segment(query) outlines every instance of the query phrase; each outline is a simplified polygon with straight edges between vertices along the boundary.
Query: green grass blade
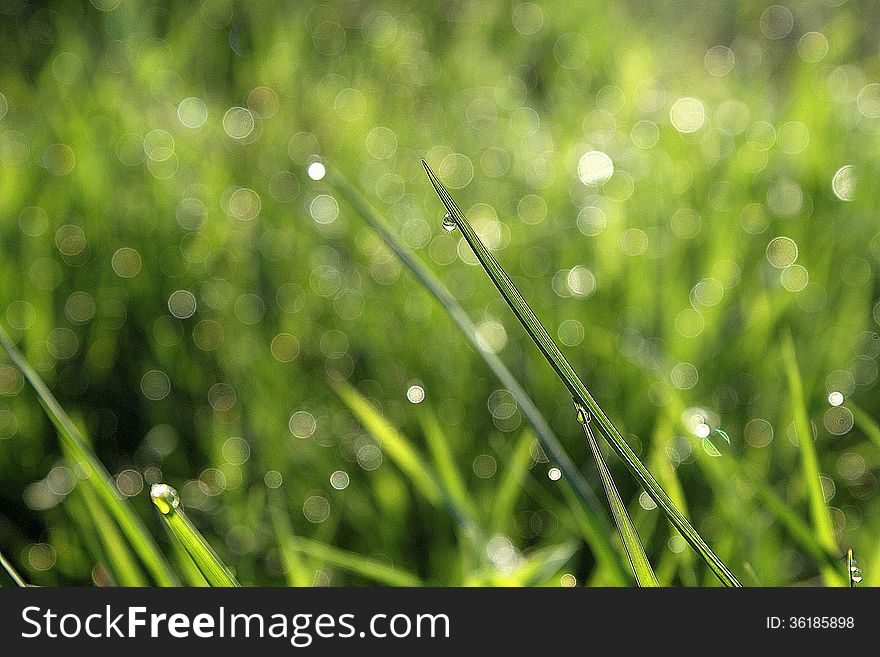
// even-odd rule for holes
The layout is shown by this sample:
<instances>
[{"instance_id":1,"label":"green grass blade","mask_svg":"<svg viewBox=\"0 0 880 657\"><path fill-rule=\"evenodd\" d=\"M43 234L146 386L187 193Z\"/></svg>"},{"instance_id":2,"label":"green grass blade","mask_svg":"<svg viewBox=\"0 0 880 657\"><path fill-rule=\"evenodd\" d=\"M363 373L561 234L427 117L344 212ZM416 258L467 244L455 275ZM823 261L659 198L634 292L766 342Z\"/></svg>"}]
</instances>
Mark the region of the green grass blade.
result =
<instances>
[{"instance_id":1,"label":"green grass blade","mask_svg":"<svg viewBox=\"0 0 880 657\"><path fill-rule=\"evenodd\" d=\"M312 585L314 579L309 576L307 568L303 562L300 552L291 548L295 538L289 517L284 509L281 494L276 490L270 490L270 514L285 572L285 576L288 586L295 587L308 587Z\"/></svg>"},{"instance_id":2,"label":"green grass blade","mask_svg":"<svg viewBox=\"0 0 880 657\"><path fill-rule=\"evenodd\" d=\"M493 532L501 532L506 530L505 526L513 516L514 509L529 471L534 462L532 457L531 448L534 438L531 431L526 430L522 434L513 449L508 461L503 469L496 491L492 511L492 519L490 525Z\"/></svg>"},{"instance_id":3,"label":"green grass blade","mask_svg":"<svg viewBox=\"0 0 880 657\"><path fill-rule=\"evenodd\" d=\"M383 450L410 480L415 488L427 501L438 507L446 506L458 520L467 524L471 521L466 511L457 504L453 495L444 490L432 469L422 458L415 446L354 388L346 382L334 380L330 383L338 396L358 420L380 444Z\"/></svg>"},{"instance_id":4,"label":"green grass blade","mask_svg":"<svg viewBox=\"0 0 880 657\"><path fill-rule=\"evenodd\" d=\"M437 300L503 386L512 394L525 418L535 431L540 445L548 457L561 471L564 477L573 487L581 504L585 505L595 524L603 526L607 532L611 529L601 503L558 439L535 404L503 362L496 354L486 349L478 339L476 326L464 309L438 278L420 261L418 257L387 225L356 189L342 174L332 170L327 175L328 182L380 236L429 293Z\"/></svg>"},{"instance_id":5,"label":"green grass blade","mask_svg":"<svg viewBox=\"0 0 880 657\"><path fill-rule=\"evenodd\" d=\"M573 541L536 550L523 559L522 563L509 573L503 574L494 573L481 581L477 580L468 583L472 585L488 584L493 586L510 587L523 587L543 584L557 573L572 557L577 549L577 544Z\"/></svg>"},{"instance_id":6,"label":"green grass blade","mask_svg":"<svg viewBox=\"0 0 880 657\"><path fill-rule=\"evenodd\" d=\"M208 583L215 587L236 587L240 586L236 579L179 506L179 497L176 490L166 484L154 484L150 491L151 499L174 536L179 540Z\"/></svg>"},{"instance_id":7,"label":"green grass blade","mask_svg":"<svg viewBox=\"0 0 880 657\"><path fill-rule=\"evenodd\" d=\"M489 276L526 330L572 395L596 420L602 432L626 466L685 539L709 566L721 582L729 586L741 586L736 577L717 556L676 506L626 442L613 424L592 396L500 265L481 241L459 208L424 160L424 166L433 185L451 218L459 229Z\"/></svg>"},{"instance_id":8,"label":"green grass blade","mask_svg":"<svg viewBox=\"0 0 880 657\"><path fill-rule=\"evenodd\" d=\"M168 537L172 555L172 563L177 566L177 570L182 576L182 581L185 586L204 588L210 586L201 571L190 556L179 539L172 531L168 523L163 522L163 527Z\"/></svg>"},{"instance_id":9,"label":"green grass blade","mask_svg":"<svg viewBox=\"0 0 880 657\"><path fill-rule=\"evenodd\" d=\"M855 424L876 446L880 447L880 426L874 418L858 406L847 400L846 406L853 414Z\"/></svg>"},{"instance_id":10,"label":"green grass blade","mask_svg":"<svg viewBox=\"0 0 880 657\"><path fill-rule=\"evenodd\" d=\"M610 539L610 534L606 533L604 526L599 526L595 521L595 517L585 513L582 506L573 504L575 493L568 481L560 480L560 489L569 503L568 505L577 527L591 549L598 565L594 576L601 580L602 585L622 587L631 585L633 581L632 576L625 570L625 566L617 548L613 545Z\"/></svg>"},{"instance_id":11,"label":"green grass blade","mask_svg":"<svg viewBox=\"0 0 880 657\"><path fill-rule=\"evenodd\" d=\"M28 585L26 582L16 570L13 565L9 562L0 550L0 565L15 583L18 587L27 587Z\"/></svg>"},{"instance_id":12,"label":"green grass blade","mask_svg":"<svg viewBox=\"0 0 880 657\"><path fill-rule=\"evenodd\" d=\"M759 477L745 468L739 470L742 480L750 486L767 511L773 514L794 540L821 565L832 567L836 567L835 561L839 563L837 555L826 550L822 543L817 539L816 535L806 522L800 518L786 501L782 499L776 491Z\"/></svg>"},{"instance_id":13,"label":"green grass blade","mask_svg":"<svg viewBox=\"0 0 880 657\"><path fill-rule=\"evenodd\" d=\"M434 462L440 481L456 505L462 509L470 518L476 518L477 514L474 503L469 496L465 484L450 448L449 442L444 434L436 415L428 405L422 404L420 408L419 417L426 441Z\"/></svg>"},{"instance_id":14,"label":"green grass blade","mask_svg":"<svg viewBox=\"0 0 880 657\"><path fill-rule=\"evenodd\" d=\"M91 479L79 482L76 487L80 494L98 538L110 573L117 584L127 587L142 587L148 584L134 558L134 554L130 549L119 529L98 499Z\"/></svg>"},{"instance_id":15,"label":"green grass blade","mask_svg":"<svg viewBox=\"0 0 880 657\"><path fill-rule=\"evenodd\" d=\"M586 437L596 462L608 499L612 513L638 585L642 587L658 587L659 583L655 575L642 545L641 541L624 503L620 496L594 435L590 427L590 417L587 411L575 400L578 420L582 426Z\"/></svg>"},{"instance_id":16,"label":"green grass blade","mask_svg":"<svg viewBox=\"0 0 880 657\"><path fill-rule=\"evenodd\" d=\"M0 327L0 343L36 393L40 402L56 429L72 459L83 467L94 484L94 488L101 502L108 510L156 583L162 586L171 586L177 583L172 571L141 520L127 502L118 492L111 476L83 438L79 430L62 408L45 384L4 330Z\"/></svg>"},{"instance_id":17,"label":"green grass blade","mask_svg":"<svg viewBox=\"0 0 880 657\"><path fill-rule=\"evenodd\" d=\"M782 353L789 386L790 399L801 456L802 471L806 486L813 527L818 540L826 551L833 554L839 553L829 510L826 504L821 484L817 453L813 438L813 434L806 406L801 376L793 343L790 333L785 331L782 338ZM828 565L821 564L820 568L826 585L841 585L842 581L836 569Z\"/></svg>"},{"instance_id":18,"label":"green grass blade","mask_svg":"<svg viewBox=\"0 0 880 657\"><path fill-rule=\"evenodd\" d=\"M316 541L302 537L296 537L288 541L288 548L302 554L332 565L384 585L398 587L418 587L423 586L423 582L413 574L358 554Z\"/></svg>"}]
</instances>

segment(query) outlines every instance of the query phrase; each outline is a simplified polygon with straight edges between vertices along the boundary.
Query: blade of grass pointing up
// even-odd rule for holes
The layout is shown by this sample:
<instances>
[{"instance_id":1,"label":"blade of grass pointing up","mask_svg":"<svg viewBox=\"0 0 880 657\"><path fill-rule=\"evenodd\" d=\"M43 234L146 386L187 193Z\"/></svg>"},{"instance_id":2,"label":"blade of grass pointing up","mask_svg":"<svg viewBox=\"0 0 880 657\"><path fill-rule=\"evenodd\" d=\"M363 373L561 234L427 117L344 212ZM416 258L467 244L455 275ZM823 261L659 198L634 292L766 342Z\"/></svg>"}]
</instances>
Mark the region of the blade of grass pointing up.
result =
<instances>
[{"instance_id":1,"label":"blade of grass pointing up","mask_svg":"<svg viewBox=\"0 0 880 657\"><path fill-rule=\"evenodd\" d=\"M137 564L134 555L126 543L119 529L105 509L100 503L91 481L85 480L78 483L75 490L80 494L84 504L84 509L89 516L88 520L83 519L83 523L90 521L97 535L105 560L105 564L116 583L126 587L140 587L148 584Z\"/></svg>"},{"instance_id":2,"label":"blade of grass pointing up","mask_svg":"<svg viewBox=\"0 0 880 657\"><path fill-rule=\"evenodd\" d=\"M153 484L150 491L151 499L174 536L179 540L208 583L215 587L239 587L239 583L179 506L179 497L176 490L166 484Z\"/></svg>"},{"instance_id":3,"label":"blade of grass pointing up","mask_svg":"<svg viewBox=\"0 0 880 657\"><path fill-rule=\"evenodd\" d=\"M578 420L581 424L594 457L603 483L612 513L638 585L642 587L658 587L659 583L655 575L624 503L620 496L597 442L590 427L590 417L588 411L575 400L574 403L577 413Z\"/></svg>"},{"instance_id":4,"label":"blade of grass pointing up","mask_svg":"<svg viewBox=\"0 0 880 657\"><path fill-rule=\"evenodd\" d=\"M599 561L616 573L621 573L625 566L610 541L611 527L603 508L590 485L570 457L533 401L499 357L484 347L478 338L475 324L455 298L437 277L421 262L416 254L392 231L352 184L339 172L331 170L327 172L327 181L380 236L396 255L410 270L424 287L440 304L503 386L512 394L525 419L535 431L539 444L549 460L559 468L578 501L580 510L572 509L576 516L585 516L588 525L599 531L591 531L590 546ZM608 557L615 560L611 563L607 562ZM572 505L572 499L567 499L568 504Z\"/></svg>"},{"instance_id":5,"label":"blade of grass pointing up","mask_svg":"<svg viewBox=\"0 0 880 657\"><path fill-rule=\"evenodd\" d=\"M639 459L589 392L498 262L481 241L461 211L424 159L423 165L434 188L447 210L446 222L450 222L459 229L483 267L512 310L574 398L596 419L599 428L633 475L680 533L709 566L721 582L729 586L742 586L735 576L717 556L672 501L653 476Z\"/></svg>"},{"instance_id":6,"label":"blade of grass pointing up","mask_svg":"<svg viewBox=\"0 0 880 657\"><path fill-rule=\"evenodd\" d=\"M423 285L438 301L505 388L513 395L523 415L536 432L539 442L546 455L561 471L574 488L579 498L600 521L607 526L607 521L601 504L590 486L577 468L532 400L498 356L484 347L478 339L476 327L470 317L439 279L426 267L406 244L396 236L347 179L338 172L330 171L327 175L328 182L364 219L380 236Z\"/></svg>"},{"instance_id":7,"label":"blade of grass pointing up","mask_svg":"<svg viewBox=\"0 0 880 657\"><path fill-rule=\"evenodd\" d=\"M415 488L427 501L436 506L445 506L460 524L466 529L477 529L477 524L467 508L460 505L455 494L451 493L420 455L418 451L406 437L401 433L367 400L354 388L344 381L332 380L330 383L338 396L358 420L380 444L383 450L409 478Z\"/></svg>"},{"instance_id":8,"label":"blade of grass pointing up","mask_svg":"<svg viewBox=\"0 0 880 657\"><path fill-rule=\"evenodd\" d=\"M790 401L794 418L794 423L800 449L803 475L806 485L813 526L818 540L826 551L833 554L839 554L830 514L823 494L817 455L811 425L807 411L801 376L793 343L790 333L786 331L782 338L782 352L789 385ZM820 571L827 586L838 586L842 584L840 576L836 569L827 564L820 564Z\"/></svg>"},{"instance_id":9,"label":"blade of grass pointing up","mask_svg":"<svg viewBox=\"0 0 880 657\"><path fill-rule=\"evenodd\" d=\"M873 441L876 446L880 447L880 427L875 419L862 409L851 402L847 402L846 406L853 414L855 424L867 437Z\"/></svg>"},{"instance_id":10,"label":"blade of grass pointing up","mask_svg":"<svg viewBox=\"0 0 880 657\"><path fill-rule=\"evenodd\" d=\"M12 565L5 557L1 551L0 553L0 563L5 571L15 583L18 587L27 587L28 585Z\"/></svg>"},{"instance_id":11,"label":"blade of grass pointing up","mask_svg":"<svg viewBox=\"0 0 880 657\"><path fill-rule=\"evenodd\" d=\"M418 587L423 586L423 582L417 577L410 573L361 555L313 540L298 536L287 541L287 548L321 561L387 586L402 587Z\"/></svg>"},{"instance_id":12,"label":"blade of grass pointing up","mask_svg":"<svg viewBox=\"0 0 880 657\"><path fill-rule=\"evenodd\" d=\"M161 586L171 586L177 583L172 571L140 519L124 498L118 492L110 475L84 440L79 430L62 408L45 384L4 330L0 327L0 343L36 393L40 402L73 460L84 468L94 486L95 491L126 537L157 584Z\"/></svg>"}]
</instances>

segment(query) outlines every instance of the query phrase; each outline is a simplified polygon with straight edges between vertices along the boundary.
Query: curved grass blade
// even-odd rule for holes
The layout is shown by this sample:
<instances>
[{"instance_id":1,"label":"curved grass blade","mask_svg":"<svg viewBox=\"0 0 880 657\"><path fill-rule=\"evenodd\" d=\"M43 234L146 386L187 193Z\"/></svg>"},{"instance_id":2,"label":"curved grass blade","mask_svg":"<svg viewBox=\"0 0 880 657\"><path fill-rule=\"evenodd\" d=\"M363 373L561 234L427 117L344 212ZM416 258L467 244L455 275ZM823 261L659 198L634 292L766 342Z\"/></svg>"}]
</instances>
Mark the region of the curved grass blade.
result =
<instances>
[{"instance_id":1,"label":"curved grass blade","mask_svg":"<svg viewBox=\"0 0 880 657\"><path fill-rule=\"evenodd\" d=\"M575 465L537 407L513 375L496 354L486 349L477 338L476 326L464 309L438 278L425 266L406 244L397 237L348 180L338 172L328 171L327 181L364 219L377 232L396 255L440 304L505 388L513 395L523 415L536 432L539 442L546 455L561 471L574 488L579 498L602 523L608 524L601 504L590 486Z\"/></svg>"},{"instance_id":2,"label":"curved grass blade","mask_svg":"<svg viewBox=\"0 0 880 657\"><path fill-rule=\"evenodd\" d=\"M417 577L410 573L358 554L316 541L301 537L289 538L286 544L286 548L299 553L330 564L384 585L398 587L419 587L425 584Z\"/></svg>"},{"instance_id":3,"label":"curved grass blade","mask_svg":"<svg viewBox=\"0 0 880 657\"><path fill-rule=\"evenodd\" d=\"M874 418L870 416L867 412L851 402L847 402L846 406L853 414L855 423L859 428L876 446L880 447L880 426Z\"/></svg>"},{"instance_id":4,"label":"curved grass blade","mask_svg":"<svg viewBox=\"0 0 880 657\"><path fill-rule=\"evenodd\" d=\"M456 505L465 511L468 516L474 518L478 515L474 504L468 495L466 486L456 463L447 438L444 434L437 416L426 403L420 405L419 419L428 448L433 460L439 480Z\"/></svg>"},{"instance_id":5,"label":"curved grass blade","mask_svg":"<svg viewBox=\"0 0 880 657\"><path fill-rule=\"evenodd\" d=\"M455 495L450 492L435 473L421 457L418 451L408 439L395 427L367 400L354 388L346 382L338 380L331 380L330 384L343 402L358 420L380 444L385 452L408 477L417 491L436 507L445 506L463 528L470 530L477 529L477 524L467 508L460 505Z\"/></svg>"},{"instance_id":6,"label":"curved grass blade","mask_svg":"<svg viewBox=\"0 0 880 657\"><path fill-rule=\"evenodd\" d=\"M498 573L493 567L490 572L479 573L472 576L465 582L465 586L525 587L543 585L561 569L570 560L577 550L577 542L570 541L556 545L538 549L527 556L510 573Z\"/></svg>"},{"instance_id":7,"label":"curved grass blade","mask_svg":"<svg viewBox=\"0 0 880 657\"><path fill-rule=\"evenodd\" d=\"M277 543L284 567L286 581L289 587L308 587L312 585L313 579L308 576L308 571L301 557L301 553L288 548L296 538L294 534L290 519L284 507L282 496L278 490L270 489L269 511L275 533Z\"/></svg>"},{"instance_id":8,"label":"curved grass blade","mask_svg":"<svg viewBox=\"0 0 880 657\"><path fill-rule=\"evenodd\" d=\"M16 570L12 564L6 559L2 552L0 552L0 565L15 583L18 587L29 587L26 582Z\"/></svg>"},{"instance_id":9,"label":"curved grass blade","mask_svg":"<svg viewBox=\"0 0 880 657\"><path fill-rule=\"evenodd\" d=\"M741 586L736 577L717 556L676 506L626 442L613 424L589 392L498 262L481 241L455 202L424 160L423 165L434 188L446 208L449 218L462 232L463 236L493 282L523 326L574 398L595 418L600 429L626 466L685 539L709 566L721 582L728 586Z\"/></svg>"},{"instance_id":10,"label":"curved grass blade","mask_svg":"<svg viewBox=\"0 0 880 657\"><path fill-rule=\"evenodd\" d=\"M590 415L586 409L574 399L574 405L577 412L577 417L583 429L597 465L612 513L638 585L642 587L658 587L659 583L654 573L643 547L639 536L617 489L600 449L597 441L590 427Z\"/></svg>"},{"instance_id":11,"label":"curved grass blade","mask_svg":"<svg viewBox=\"0 0 880 657\"><path fill-rule=\"evenodd\" d=\"M0 343L36 393L40 402L73 460L84 468L89 477L100 500L112 516L157 584L161 586L172 586L178 584L173 572L140 519L124 498L119 494L110 475L87 444L79 430L62 408L45 384L4 330L0 327Z\"/></svg>"},{"instance_id":12,"label":"curved grass blade","mask_svg":"<svg viewBox=\"0 0 880 657\"><path fill-rule=\"evenodd\" d=\"M787 330L782 337L782 352L789 385L790 400L798 442L800 448L802 468L815 534L825 551L834 554L840 554L834 532L829 510L826 504L822 488L817 455L803 390L802 380L791 335ZM823 579L828 586L840 586L842 582L838 570L830 565L819 564Z\"/></svg>"},{"instance_id":13,"label":"curved grass blade","mask_svg":"<svg viewBox=\"0 0 880 657\"><path fill-rule=\"evenodd\" d=\"M137 564L133 554L126 543L118 527L100 503L91 480L86 480L78 483L75 490L79 492L89 519L82 518L82 523L91 522L98 538L109 571L115 582L124 587L142 587L148 584Z\"/></svg>"},{"instance_id":14,"label":"curved grass blade","mask_svg":"<svg viewBox=\"0 0 880 657\"><path fill-rule=\"evenodd\" d=\"M209 584L215 587L238 587L240 584L179 506L179 497L176 490L166 484L153 484L150 491L151 499L171 532L180 542Z\"/></svg>"}]
</instances>

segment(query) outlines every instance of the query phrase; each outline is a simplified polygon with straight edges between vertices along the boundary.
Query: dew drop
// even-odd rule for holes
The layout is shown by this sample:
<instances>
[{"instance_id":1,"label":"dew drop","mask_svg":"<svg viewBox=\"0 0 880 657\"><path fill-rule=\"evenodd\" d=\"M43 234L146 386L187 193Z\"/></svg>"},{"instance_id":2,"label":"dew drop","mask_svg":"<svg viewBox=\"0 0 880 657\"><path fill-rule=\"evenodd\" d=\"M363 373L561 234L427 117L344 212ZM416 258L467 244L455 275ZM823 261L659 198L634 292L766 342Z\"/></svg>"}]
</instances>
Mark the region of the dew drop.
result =
<instances>
[{"instance_id":1,"label":"dew drop","mask_svg":"<svg viewBox=\"0 0 880 657\"><path fill-rule=\"evenodd\" d=\"M448 211L444 216L442 222L442 226L446 231L451 232L456 229L457 225L454 219Z\"/></svg>"},{"instance_id":2,"label":"dew drop","mask_svg":"<svg viewBox=\"0 0 880 657\"><path fill-rule=\"evenodd\" d=\"M152 484L150 491L151 499L158 509L163 515L169 515L173 510L178 508L180 501L179 495L176 489L164 483Z\"/></svg>"},{"instance_id":3,"label":"dew drop","mask_svg":"<svg viewBox=\"0 0 880 657\"><path fill-rule=\"evenodd\" d=\"M857 563L852 549L847 550L847 562L849 573L849 579L850 587L854 587L860 584L863 578L863 574Z\"/></svg>"},{"instance_id":4,"label":"dew drop","mask_svg":"<svg viewBox=\"0 0 880 657\"><path fill-rule=\"evenodd\" d=\"M561 469L553 467L548 472L548 478L552 481L558 481L561 477Z\"/></svg>"}]
</instances>

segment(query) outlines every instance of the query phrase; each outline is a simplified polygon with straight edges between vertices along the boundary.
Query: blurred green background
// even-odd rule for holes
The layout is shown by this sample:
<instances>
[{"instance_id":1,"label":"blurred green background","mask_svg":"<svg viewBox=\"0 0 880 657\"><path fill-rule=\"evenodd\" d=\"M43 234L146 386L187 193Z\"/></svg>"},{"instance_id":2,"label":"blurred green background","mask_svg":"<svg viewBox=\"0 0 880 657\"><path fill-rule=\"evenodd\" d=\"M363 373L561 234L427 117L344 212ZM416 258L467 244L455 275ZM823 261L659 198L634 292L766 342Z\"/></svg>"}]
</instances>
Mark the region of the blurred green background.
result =
<instances>
[{"instance_id":1,"label":"blurred green background","mask_svg":"<svg viewBox=\"0 0 880 657\"><path fill-rule=\"evenodd\" d=\"M378 2L294 3L94 1L41 3L1 0L0 5L0 320L90 439L99 456L163 545L168 544L146 494L152 482L176 485L190 516L244 583L278 585L292 580L268 511L273 500L296 534L396 567L430 583L609 584L517 406L443 311L362 219L326 184L305 175L312 161L348 178L472 315L485 348L497 353L532 396L603 502L594 464L566 392L502 301L458 233L441 230L443 210L418 161L428 160L636 452L683 505L699 531L747 586L820 583L809 541L781 519L787 512L812 527L779 339L787 328L794 338L827 501L841 551L853 546L869 581L880 582L878 448L869 417L878 415L878 220L877 154L880 141L880 9L876 4L830 0L771 5L759 2ZM107 583L75 504L76 473L62 459L56 434L16 369L0 364L0 548L36 585ZM447 510L432 503L335 395L327 380L347 379L433 464L420 414L434 413L454 460L430 466L458 472L486 541L475 546ZM662 584L710 584L715 581L612 454L608 461ZM302 558L300 581L329 585L368 584L377 580L323 559L319 549ZM731 441L702 439L701 424L726 432Z\"/></svg>"}]
</instances>

